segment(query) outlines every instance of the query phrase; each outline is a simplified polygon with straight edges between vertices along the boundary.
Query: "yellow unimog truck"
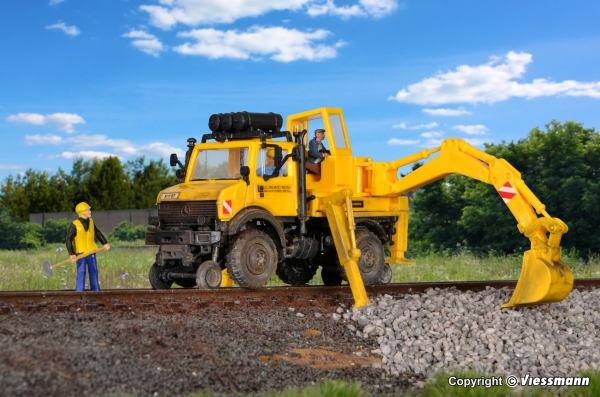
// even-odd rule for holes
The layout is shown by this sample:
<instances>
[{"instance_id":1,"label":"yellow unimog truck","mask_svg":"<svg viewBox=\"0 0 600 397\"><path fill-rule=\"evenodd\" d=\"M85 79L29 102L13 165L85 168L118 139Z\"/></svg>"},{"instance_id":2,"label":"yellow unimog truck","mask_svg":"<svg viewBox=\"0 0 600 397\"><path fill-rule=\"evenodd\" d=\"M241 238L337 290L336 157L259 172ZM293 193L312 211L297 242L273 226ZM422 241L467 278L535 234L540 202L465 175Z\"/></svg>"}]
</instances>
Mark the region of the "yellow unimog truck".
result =
<instances>
[{"instance_id":1,"label":"yellow unimog truck","mask_svg":"<svg viewBox=\"0 0 600 397\"><path fill-rule=\"evenodd\" d=\"M261 288L276 274L284 283L295 285L308 284L320 267L323 284L333 286L348 280L357 306L369 303L363 286L389 283L392 276L391 264L413 264L403 256L407 248L408 222L408 199L406 193L453 173L465 175L494 186L515 217L520 231L531 240L531 249L525 253L521 276L511 299L504 307L559 301L569 295L573 284L572 272L560 257L560 238L569 228L559 219L550 217L542 204L523 182L518 171L504 160L495 158L458 139L447 139L437 148L420 152L392 162L375 162L370 158L353 156L342 110L338 108L320 108L288 116L285 131L280 114L240 112L210 115L208 126L211 132L202 136L200 143L190 137L183 164L175 154L171 155L171 166L178 166L179 184L161 191L157 197L158 217L150 217L146 243L160 246L149 275L153 289L168 289L175 283L184 287L215 288L236 284L248 288ZM316 125L324 129L328 155L318 166L307 164L309 133ZM397 175L400 167L429 157L434 154L435 158L399 180ZM391 256L386 257L383 246L388 246Z\"/></svg>"}]
</instances>

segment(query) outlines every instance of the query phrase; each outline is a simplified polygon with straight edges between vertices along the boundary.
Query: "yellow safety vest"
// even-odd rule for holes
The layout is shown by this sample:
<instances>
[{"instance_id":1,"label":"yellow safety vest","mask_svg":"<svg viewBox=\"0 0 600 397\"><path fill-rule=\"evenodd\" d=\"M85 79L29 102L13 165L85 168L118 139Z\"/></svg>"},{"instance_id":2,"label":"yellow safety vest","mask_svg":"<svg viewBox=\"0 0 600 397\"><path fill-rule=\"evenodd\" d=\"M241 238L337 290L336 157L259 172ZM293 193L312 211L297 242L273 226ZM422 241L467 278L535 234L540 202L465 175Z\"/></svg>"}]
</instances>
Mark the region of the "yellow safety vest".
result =
<instances>
[{"instance_id":1,"label":"yellow safety vest","mask_svg":"<svg viewBox=\"0 0 600 397\"><path fill-rule=\"evenodd\" d=\"M75 237L73 240L75 253L84 253L89 252L97 248L97 246L94 240L95 234L95 229L93 220L90 217L89 222L90 220L88 231L86 231L81 221L78 219L72 222L76 228L77 232Z\"/></svg>"}]
</instances>

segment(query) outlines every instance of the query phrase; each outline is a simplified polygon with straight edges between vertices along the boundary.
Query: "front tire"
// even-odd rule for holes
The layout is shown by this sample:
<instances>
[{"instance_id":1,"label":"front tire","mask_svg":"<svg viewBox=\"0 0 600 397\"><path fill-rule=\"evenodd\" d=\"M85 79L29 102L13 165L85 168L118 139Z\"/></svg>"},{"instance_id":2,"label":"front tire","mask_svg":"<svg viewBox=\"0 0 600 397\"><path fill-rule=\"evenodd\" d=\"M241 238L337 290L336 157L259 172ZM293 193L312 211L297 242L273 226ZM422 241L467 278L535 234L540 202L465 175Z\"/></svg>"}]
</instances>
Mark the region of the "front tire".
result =
<instances>
[{"instance_id":1,"label":"front tire","mask_svg":"<svg viewBox=\"0 0 600 397\"><path fill-rule=\"evenodd\" d=\"M262 287L269 281L276 271L277 263L277 250L274 242L266 233L260 230L250 229L242 232L235 240L227 257L226 265L229 273L232 279L237 282L239 286L247 288L256 289Z\"/></svg>"},{"instance_id":2,"label":"front tire","mask_svg":"<svg viewBox=\"0 0 600 397\"><path fill-rule=\"evenodd\" d=\"M163 290L170 289L173 283L172 281L166 281L162 278L162 274L164 269L161 265L160 267L156 262L151 266L149 273L149 278L150 284L154 290Z\"/></svg>"}]
</instances>

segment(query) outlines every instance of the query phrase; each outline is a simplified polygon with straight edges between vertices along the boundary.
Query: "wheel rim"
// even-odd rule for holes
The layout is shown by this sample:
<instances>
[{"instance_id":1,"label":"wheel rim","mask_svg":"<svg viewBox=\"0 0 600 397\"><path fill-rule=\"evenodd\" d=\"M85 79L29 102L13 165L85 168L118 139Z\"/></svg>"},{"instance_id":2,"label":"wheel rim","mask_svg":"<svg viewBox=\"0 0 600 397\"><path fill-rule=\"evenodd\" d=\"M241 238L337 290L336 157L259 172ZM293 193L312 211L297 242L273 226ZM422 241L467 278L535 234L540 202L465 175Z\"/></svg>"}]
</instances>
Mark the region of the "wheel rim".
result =
<instances>
[{"instance_id":1,"label":"wheel rim","mask_svg":"<svg viewBox=\"0 0 600 397\"><path fill-rule=\"evenodd\" d=\"M270 260L269 255L265 247L261 244L253 244L248 251L246 258L246 264L248 269L252 274L257 275L261 275L268 269Z\"/></svg>"},{"instance_id":2,"label":"wheel rim","mask_svg":"<svg viewBox=\"0 0 600 397\"><path fill-rule=\"evenodd\" d=\"M372 271L377 267L378 263L378 256L376 253L375 249L372 244L367 244L364 248L361 253L361 259L359 260L360 266L360 270L364 273L368 273Z\"/></svg>"},{"instance_id":3,"label":"wheel rim","mask_svg":"<svg viewBox=\"0 0 600 397\"><path fill-rule=\"evenodd\" d=\"M220 272L213 268L212 268L207 271L205 278L207 284L212 287L218 286L219 283L220 285Z\"/></svg>"}]
</instances>

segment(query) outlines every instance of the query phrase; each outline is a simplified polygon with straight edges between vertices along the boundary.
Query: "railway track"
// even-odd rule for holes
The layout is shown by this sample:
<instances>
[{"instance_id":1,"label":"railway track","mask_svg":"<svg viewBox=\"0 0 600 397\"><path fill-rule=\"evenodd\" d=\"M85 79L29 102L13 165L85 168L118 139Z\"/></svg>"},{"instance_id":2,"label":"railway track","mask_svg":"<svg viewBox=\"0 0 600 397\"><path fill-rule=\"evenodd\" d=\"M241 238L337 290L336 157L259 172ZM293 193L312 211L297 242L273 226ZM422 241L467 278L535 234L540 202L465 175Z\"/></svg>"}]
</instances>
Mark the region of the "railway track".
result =
<instances>
[{"instance_id":1,"label":"railway track","mask_svg":"<svg viewBox=\"0 0 600 397\"><path fill-rule=\"evenodd\" d=\"M186 312L210 307L219 308L264 307L334 307L341 304L352 305L353 299L349 286L332 287L320 286L304 286L300 287L270 287L253 290L238 288L225 288L214 290L182 289L159 290L143 289L113 289L100 292L48 291L0 291L0 314L8 314L18 312L34 312L47 311L51 312L120 310L127 311L141 310L178 311ZM397 296L409 293L419 293L431 288L455 288L461 291L481 291L489 287L498 289L505 288L514 289L517 280L494 281L437 282L429 283L401 283L366 287L368 294L372 296L383 294ZM600 278L575 279L574 289L600 288Z\"/></svg>"}]
</instances>

